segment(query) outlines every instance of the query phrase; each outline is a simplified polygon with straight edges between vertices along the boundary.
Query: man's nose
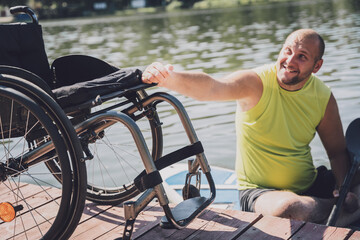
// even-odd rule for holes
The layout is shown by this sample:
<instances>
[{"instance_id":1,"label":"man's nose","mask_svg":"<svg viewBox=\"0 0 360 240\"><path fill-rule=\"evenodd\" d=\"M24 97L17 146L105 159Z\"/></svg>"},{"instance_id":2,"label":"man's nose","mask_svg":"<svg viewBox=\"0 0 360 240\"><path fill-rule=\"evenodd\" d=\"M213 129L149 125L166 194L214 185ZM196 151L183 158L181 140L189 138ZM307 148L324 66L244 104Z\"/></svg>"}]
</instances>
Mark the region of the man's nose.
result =
<instances>
[{"instance_id":1,"label":"man's nose","mask_svg":"<svg viewBox=\"0 0 360 240\"><path fill-rule=\"evenodd\" d=\"M295 59L296 61L295 54L291 54L293 55L288 55L286 61L287 65L294 65L296 63Z\"/></svg>"}]
</instances>

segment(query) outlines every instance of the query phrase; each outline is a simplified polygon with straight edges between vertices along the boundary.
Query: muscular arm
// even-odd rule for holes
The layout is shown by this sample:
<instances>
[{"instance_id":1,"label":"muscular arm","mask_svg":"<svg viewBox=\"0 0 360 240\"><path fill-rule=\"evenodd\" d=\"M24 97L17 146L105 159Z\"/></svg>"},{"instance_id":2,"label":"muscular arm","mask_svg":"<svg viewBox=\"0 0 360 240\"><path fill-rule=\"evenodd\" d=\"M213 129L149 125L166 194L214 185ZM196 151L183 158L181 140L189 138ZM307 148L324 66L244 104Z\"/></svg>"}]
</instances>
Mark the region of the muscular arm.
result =
<instances>
[{"instance_id":1,"label":"muscular arm","mask_svg":"<svg viewBox=\"0 0 360 240\"><path fill-rule=\"evenodd\" d=\"M262 82L255 72L249 70L245 71L238 71L221 79L217 80L205 73L197 72L174 72L172 66L166 66L166 67L159 63L153 63L143 72L143 81L146 83L158 83L158 85L169 89L198 100L208 101L237 100L246 102L246 106L255 105L260 98L262 93Z\"/></svg>"},{"instance_id":2,"label":"muscular arm","mask_svg":"<svg viewBox=\"0 0 360 240\"><path fill-rule=\"evenodd\" d=\"M347 152L345 139L337 105L336 101L333 95L331 94L330 100L329 100L324 117L317 128L317 131L323 144L325 148L330 161L331 167L334 174L336 178L337 186L340 187L343 182L347 172L350 167L350 162L348 152Z\"/></svg>"}]
</instances>

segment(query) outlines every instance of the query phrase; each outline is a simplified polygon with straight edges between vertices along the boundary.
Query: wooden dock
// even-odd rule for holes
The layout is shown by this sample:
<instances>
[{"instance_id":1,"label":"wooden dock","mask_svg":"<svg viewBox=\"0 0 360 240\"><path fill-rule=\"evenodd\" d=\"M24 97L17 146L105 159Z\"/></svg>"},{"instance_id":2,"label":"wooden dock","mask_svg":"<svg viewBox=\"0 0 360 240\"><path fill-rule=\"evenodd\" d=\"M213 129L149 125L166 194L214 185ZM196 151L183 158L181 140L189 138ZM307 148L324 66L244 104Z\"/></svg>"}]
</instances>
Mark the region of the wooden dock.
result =
<instances>
[{"instance_id":1,"label":"wooden dock","mask_svg":"<svg viewBox=\"0 0 360 240\"><path fill-rule=\"evenodd\" d=\"M164 214L157 203L151 203L144 211L140 213L136 220L134 228L133 239L150 239L154 240L167 239L204 239L208 240L213 239L219 239L223 240L232 239L307 239L311 240L322 239L332 239L334 240L347 239L353 240L360 239L360 232L345 228L331 227L311 223L280 218L233 210L228 210L213 208L206 209L203 213L184 229L162 229L159 225L160 219ZM124 227L124 212L122 206L100 206L90 202L87 203L80 223L71 238L80 240L97 239L105 240L114 239L121 239Z\"/></svg>"},{"instance_id":2,"label":"wooden dock","mask_svg":"<svg viewBox=\"0 0 360 240\"><path fill-rule=\"evenodd\" d=\"M345 228L329 227L311 223L279 218L234 210L215 208L211 206L185 228L180 230L176 229L162 229L159 225L160 219L164 214L161 208L157 202L153 201L139 214L135 222L133 235L133 239L149 240L172 239L170 240L183 239L204 239L208 240L217 239L225 240L232 239L307 239L311 240L322 239L336 240L347 239L353 240L360 239L360 232ZM99 205L91 202L87 202L79 224L70 239L77 240L88 240L93 239L102 240L121 239L124 227L124 211L122 205L115 206L103 205ZM29 184L23 184L22 195L27 198L28 203L35 206L39 204L38 211L44 213L51 214L52 204L44 204L46 197L43 190L39 191L33 186ZM12 235L10 228L8 229L6 224L1 224L1 235L0 239L5 239L5 236ZM1 191L0 200L4 201L9 198L9 192ZM39 239L39 236L32 235L28 235L28 239ZM55 192L60 192L58 189L50 189ZM21 236L17 236L17 239L25 239ZM26 219L24 215L21 219ZM49 189L45 190L49 193Z\"/></svg>"}]
</instances>

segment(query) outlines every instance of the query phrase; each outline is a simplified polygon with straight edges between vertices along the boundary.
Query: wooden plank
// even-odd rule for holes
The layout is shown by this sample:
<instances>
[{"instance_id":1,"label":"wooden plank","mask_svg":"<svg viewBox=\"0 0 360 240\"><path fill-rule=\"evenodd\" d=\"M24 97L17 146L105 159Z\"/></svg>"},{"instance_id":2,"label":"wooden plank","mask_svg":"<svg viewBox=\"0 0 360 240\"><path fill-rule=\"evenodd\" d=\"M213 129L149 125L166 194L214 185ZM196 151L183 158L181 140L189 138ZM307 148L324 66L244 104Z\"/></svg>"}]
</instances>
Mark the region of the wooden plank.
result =
<instances>
[{"instance_id":1,"label":"wooden plank","mask_svg":"<svg viewBox=\"0 0 360 240\"><path fill-rule=\"evenodd\" d=\"M260 219L263 217L259 214L234 210L225 210L227 211L221 212L216 216L209 222L188 238L186 239L209 239L209 236L211 236L211 239L231 239L235 238L243 232L249 228Z\"/></svg>"},{"instance_id":2,"label":"wooden plank","mask_svg":"<svg viewBox=\"0 0 360 240\"><path fill-rule=\"evenodd\" d=\"M19 234L15 239L39 239L41 236L41 231L46 232L48 228L50 228L51 224L55 217L59 208L58 202L49 201L49 195L52 196L59 193L59 189L49 189L45 195L43 191L26 199L26 204L21 201L20 200L19 204L23 204L24 208L16 218L12 222L0 224L1 237L5 239L13 236L14 235ZM36 210L29 212L27 207L30 206ZM26 232L23 232L25 228Z\"/></svg>"},{"instance_id":3,"label":"wooden plank","mask_svg":"<svg viewBox=\"0 0 360 240\"><path fill-rule=\"evenodd\" d=\"M158 225L156 226L145 234L135 239L145 239L143 240L150 239L184 239L188 237L200 228L204 226L208 221L210 221L221 212L225 210L219 209L207 209L198 217L193 220L186 228L182 229L164 229L162 228Z\"/></svg>"},{"instance_id":4,"label":"wooden plank","mask_svg":"<svg viewBox=\"0 0 360 240\"><path fill-rule=\"evenodd\" d=\"M93 215L91 218L82 219L79 225L70 239L113 239L121 237L123 233L124 225L125 221L124 216L124 210L122 205L114 206L101 206L93 204L89 204L84 210L90 212L86 215ZM159 207L154 207L157 203L150 203L145 209L145 210L140 213L136 219L134 229L134 235L135 237L137 232L146 231L148 225L154 221L159 222L159 220L163 214L159 213L161 208ZM98 214L94 214L93 206L94 207L100 208L94 212L98 212Z\"/></svg>"},{"instance_id":5,"label":"wooden plank","mask_svg":"<svg viewBox=\"0 0 360 240\"><path fill-rule=\"evenodd\" d=\"M3 189L4 191L5 192L1 192L0 198L0 202L7 202L16 203L14 202L19 201L22 199L26 199L31 197L37 194L46 194L45 192L49 190L51 188L47 187L40 187L36 185L32 185L27 184L23 185L22 185L18 188L14 186L11 186L12 190L8 189L10 188ZM55 190L61 191L60 189L52 188Z\"/></svg>"},{"instance_id":6,"label":"wooden plank","mask_svg":"<svg viewBox=\"0 0 360 240\"><path fill-rule=\"evenodd\" d=\"M102 205L97 205L93 203L88 203L84 210L85 214L84 213L80 222L80 223L72 235L70 239L93 239L112 228L120 224L124 224L124 214L123 209L121 205L116 206Z\"/></svg>"},{"instance_id":7,"label":"wooden plank","mask_svg":"<svg viewBox=\"0 0 360 240\"><path fill-rule=\"evenodd\" d=\"M57 203L52 201L51 196L53 197L57 195L60 197L61 195L61 190L54 188L47 189L47 191L41 191L39 187L35 185L29 185L28 189L22 189L22 193L26 198L26 205L22 201L18 204L23 204L25 208L21 213L17 220L10 223L6 223L0 224L0 232L2 232L2 237L10 237L14 234L13 229L16 224L16 230L15 234L19 234L23 229L22 225L24 224L25 228L27 229L26 233L23 233L15 237L15 239L38 239L42 236L39 230L46 232L57 213L55 210L59 208L60 199L57 200ZM82 216L81 221L85 222L94 216L105 212L110 206L103 206L88 202L85 208ZM32 213L26 212L27 206L30 206L37 209ZM38 226L35 226L35 220L38 224ZM46 218L49 222L45 221Z\"/></svg>"},{"instance_id":8,"label":"wooden plank","mask_svg":"<svg viewBox=\"0 0 360 240\"><path fill-rule=\"evenodd\" d=\"M288 219L281 218L270 216L264 216L251 227L246 231L240 235L237 239L287 239L300 229L304 225L304 221L299 221Z\"/></svg>"},{"instance_id":9,"label":"wooden plank","mask_svg":"<svg viewBox=\"0 0 360 240\"><path fill-rule=\"evenodd\" d=\"M12 189L21 188L19 189L23 188L26 189L24 188L29 188L29 184L28 183L24 183L20 182L21 183L16 183L16 186L15 183L11 183L11 186L9 182L5 181L0 184L0 199L2 195L7 194L12 191L10 187L12 187Z\"/></svg>"},{"instance_id":10,"label":"wooden plank","mask_svg":"<svg viewBox=\"0 0 360 240\"><path fill-rule=\"evenodd\" d=\"M332 240L338 240L345 239L350 235L351 235L352 231L351 229L334 227L330 227L323 225L316 224L307 222L299 231L292 236L292 239L311 240L315 239Z\"/></svg>"},{"instance_id":11,"label":"wooden plank","mask_svg":"<svg viewBox=\"0 0 360 240\"><path fill-rule=\"evenodd\" d=\"M151 229L159 224L161 218L164 214L161 207L158 206L158 204L151 203L145 210L139 213L134 224L134 228L133 232L132 239L134 239L145 233ZM116 239L123 236L124 226L125 225L119 225L98 237L97 240L101 240Z\"/></svg>"},{"instance_id":12,"label":"wooden plank","mask_svg":"<svg viewBox=\"0 0 360 240\"><path fill-rule=\"evenodd\" d=\"M356 231L352 233L348 239L349 240L356 240L360 239L360 231Z\"/></svg>"},{"instance_id":13,"label":"wooden plank","mask_svg":"<svg viewBox=\"0 0 360 240\"><path fill-rule=\"evenodd\" d=\"M31 229L29 229L25 232L22 233L15 236L5 237L1 239L4 239L18 240L31 239L41 239L46 232L47 232L50 227L51 226L49 222L43 222L36 227Z\"/></svg>"},{"instance_id":14,"label":"wooden plank","mask_svg":"<svg viewBox=\"0 0 360 240\"><path fill-rule=\"evenodd\" d=\"M140 213L135 223L139 220L141 220L140 224L136 226L135 227L133 235L133 239L136 239L141 236L155 227L159 225L161 219L165 214L162 207L158 206L151 208Z\"/></svg>"},{"instance_id":15,"label":"wooden plank","mask_svg":"<svg viewBox=\"0 0 360 240\"><path fill-rule=\"evenodd\" d=\"M80 220L79 225L96 216L102 214L106 214L106 211L112 207L111 205L100 205L96 203L94 203L90 201L86 201L84 208L83 213Z\"/></svg>"}]
</instances>

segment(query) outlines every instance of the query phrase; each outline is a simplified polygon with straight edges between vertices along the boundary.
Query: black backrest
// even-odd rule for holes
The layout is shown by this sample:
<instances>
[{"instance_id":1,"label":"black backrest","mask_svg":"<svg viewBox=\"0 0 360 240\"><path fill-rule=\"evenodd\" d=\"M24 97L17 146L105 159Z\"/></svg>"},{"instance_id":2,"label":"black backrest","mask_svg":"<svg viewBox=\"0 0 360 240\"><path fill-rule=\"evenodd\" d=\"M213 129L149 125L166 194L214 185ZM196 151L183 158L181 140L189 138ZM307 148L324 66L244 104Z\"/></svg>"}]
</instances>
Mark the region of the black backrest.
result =
<instances>
[{"instance_id":1,"label":"black backrest","mask_svg":"<svg viewBox=\"0 0 360 240\"><path fill-rule=\"evenodd\" d=\"M41 26L35 23L16 23L12 24L0 24L0 65L9 65L25 69L39 76L52 88L53 79L46 53L43 40Z\"/></svg>"},{"instance_id":2,"label":"black backrest","mask_svg":"<svg viewBox=\"0 0 360 240\"><path fill-rule=\"evenodd\" d=\"M85 55L67 55L55 59L51 66L51 70L55 77L55 84L54 88L66 86L85 81L91 80L102 77L115 72L119 69L104 61L97 58Z\"/></svg>"}]
</instances>

